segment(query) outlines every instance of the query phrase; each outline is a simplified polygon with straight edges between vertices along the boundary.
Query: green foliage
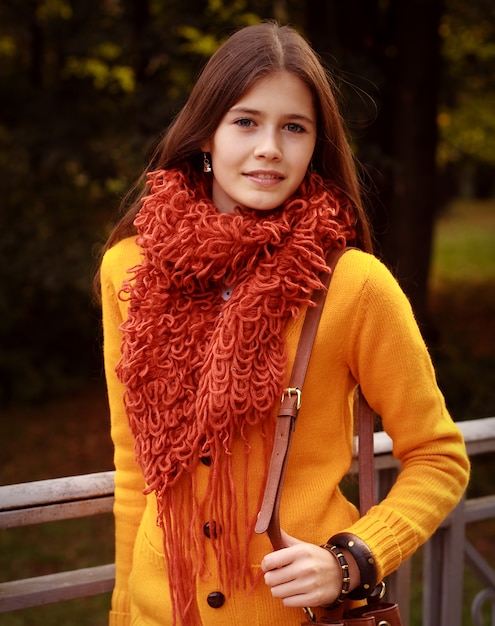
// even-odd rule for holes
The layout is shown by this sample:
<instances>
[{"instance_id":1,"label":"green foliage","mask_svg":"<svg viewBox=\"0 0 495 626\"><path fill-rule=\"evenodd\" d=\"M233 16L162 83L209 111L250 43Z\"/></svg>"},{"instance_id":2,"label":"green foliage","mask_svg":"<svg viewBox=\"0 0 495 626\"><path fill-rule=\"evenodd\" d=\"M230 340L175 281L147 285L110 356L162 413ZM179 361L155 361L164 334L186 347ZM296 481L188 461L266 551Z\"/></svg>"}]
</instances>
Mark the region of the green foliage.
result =
<instances>
[{"instance_id":1,"label":"green foliage","mask_svg":"<svg viewBox=\"0 0 495 626\"><path fill-rule=\"evenodd\" d=\"M236 0L232 2L225 3L220 0L208 0L204 9L204 19L196 25L189 23L182 24L177 27L176 32L184 40L180 48L182 52L196 54L204 58L210 57L218 48L227 35L234 29L254 24L260 22L260 17L254 13L248 10L248 2L244 0ZM229 30L225 32L226 25Z\"/></svg>"},{"instance_id":2,"label":"green foliage","mask_svg":"<svg viewBox=\"0 0 495 626\"><path fill-rule=\"evenodd\" d=\"M495 73L495 26L492 0L478 0L475 4L466 0L451 0L447 3L448 9L444 15L440 32L443 43L443 54L445 61L445 71L444 100L438 120L441 138L439 149L439 160L441 164L461 162L478 162L495 165L495 84L493 80Z\"/></svg>"}]
</instances>

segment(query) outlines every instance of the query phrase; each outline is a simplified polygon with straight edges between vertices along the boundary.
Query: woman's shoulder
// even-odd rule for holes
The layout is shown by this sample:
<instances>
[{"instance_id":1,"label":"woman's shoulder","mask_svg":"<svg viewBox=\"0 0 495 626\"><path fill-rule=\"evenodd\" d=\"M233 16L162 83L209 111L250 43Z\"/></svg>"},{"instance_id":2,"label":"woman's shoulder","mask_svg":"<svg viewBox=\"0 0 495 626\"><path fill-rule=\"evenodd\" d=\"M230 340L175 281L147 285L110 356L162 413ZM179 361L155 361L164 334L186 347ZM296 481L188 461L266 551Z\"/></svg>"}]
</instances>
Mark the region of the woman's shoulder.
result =
<instances>
[{"instance_id":1,"label":"woman's shoulder","mask_svg":"<svg viewBox=\"0 0 495 626\"><path fill-rule=\"evenodd\" d=\"M128 276L128 270L141 263L142 258L141 254L141 250L136 243L136 237L132 236L121 240L106 251L103 257L101 267L102 276L107 277L113 281L117 280L121 281Z\"/></svg>"},{"instance_id":2,"label":"woman's shoulder","mask_svg":"<svg viewBox=\"0 0 495 626\"><path fill-rule=\"evenodd\" d=\"M360 282L372 280L395 280L390 271L382 261L374 255L356 248L349 248L339 261L337 266L336 273L340 271L340 273L345 274L346 279Z\"/></svg>"},{"instance_id":3,"label":"woman's shoulder","mask_svg":"<svg viewBox=\"0 0 495 626\"><path fill-rule=\"evenodd\" d=\"M338 287L336 291L350 298L355 297L360 298L365 292L368 297L381 299L402 300L405 296L396 279L389 268L376 256L358 249L351 248L341 257L336 268L334 280Z\"/></svg>"}]
</instances>

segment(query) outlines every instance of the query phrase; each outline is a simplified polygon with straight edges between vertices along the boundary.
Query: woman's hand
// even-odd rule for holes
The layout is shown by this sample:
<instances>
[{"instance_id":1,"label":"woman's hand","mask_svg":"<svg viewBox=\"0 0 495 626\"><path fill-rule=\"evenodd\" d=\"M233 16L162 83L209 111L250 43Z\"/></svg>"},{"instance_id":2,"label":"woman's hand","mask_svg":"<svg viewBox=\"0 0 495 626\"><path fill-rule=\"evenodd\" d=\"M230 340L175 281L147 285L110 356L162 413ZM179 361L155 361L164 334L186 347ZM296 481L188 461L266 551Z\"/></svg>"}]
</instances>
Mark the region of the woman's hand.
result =
<instances>
[{"instance_id":1,"label":"woman's hand","mask_svg":"<svg viewBox=\"0 0 495 626\"><path fill-rule=\"evenodd\" d=\"M323 606L330 604L339 596L342 586L342 570L334 556L325 549L313 544L300 541L282 531L282 535L284 542L287 547L266 555L261 564L265 582L271 589L273 597L282 599L284 605L288 607ZM351 581L351 587L359 585L359 573L356 574L357 567L353 559L348 557Z\"/></svg>"}]
</instances>

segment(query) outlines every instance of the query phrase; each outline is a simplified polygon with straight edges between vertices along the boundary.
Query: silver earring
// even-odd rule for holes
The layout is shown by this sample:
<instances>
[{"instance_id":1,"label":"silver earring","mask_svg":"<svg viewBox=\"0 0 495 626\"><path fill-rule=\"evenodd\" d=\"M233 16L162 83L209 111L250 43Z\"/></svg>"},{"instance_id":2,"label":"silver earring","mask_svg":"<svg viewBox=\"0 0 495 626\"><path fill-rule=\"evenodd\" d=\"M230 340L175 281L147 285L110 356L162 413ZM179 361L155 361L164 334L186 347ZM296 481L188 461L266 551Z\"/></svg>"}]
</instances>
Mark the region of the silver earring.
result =
<instances>
[{"instance_id":1,"label":"silver earring","mask_svg":"<svg viewBox=\"0 0 495 626\"><path fill-rule=\"evenodd\" d=\"M210 160L208 155L205 151L203 154L203 171L206 173L210 173L212 172L212 168Z\"/></svg>"}]
</instances>

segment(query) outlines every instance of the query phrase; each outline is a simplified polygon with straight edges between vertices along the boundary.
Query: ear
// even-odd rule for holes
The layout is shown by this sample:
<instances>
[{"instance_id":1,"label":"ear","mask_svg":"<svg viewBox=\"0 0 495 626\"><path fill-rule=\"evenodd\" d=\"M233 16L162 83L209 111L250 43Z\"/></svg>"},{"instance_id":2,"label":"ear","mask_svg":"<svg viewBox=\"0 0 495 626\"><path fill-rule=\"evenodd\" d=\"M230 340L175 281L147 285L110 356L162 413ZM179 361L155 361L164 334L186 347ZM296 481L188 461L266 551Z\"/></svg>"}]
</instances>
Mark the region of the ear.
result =
<instances>
[{"instance_id":1,"label":"ear","mask_svg":"<svg viewBox=\"0 0 495 626\"><path fill-rule=\"evenodd\" d=\"M201 145L200 147L202 152L211 152L211 143L212 142L208 141L207 142Z\"/></svg>"}]
</instances>

